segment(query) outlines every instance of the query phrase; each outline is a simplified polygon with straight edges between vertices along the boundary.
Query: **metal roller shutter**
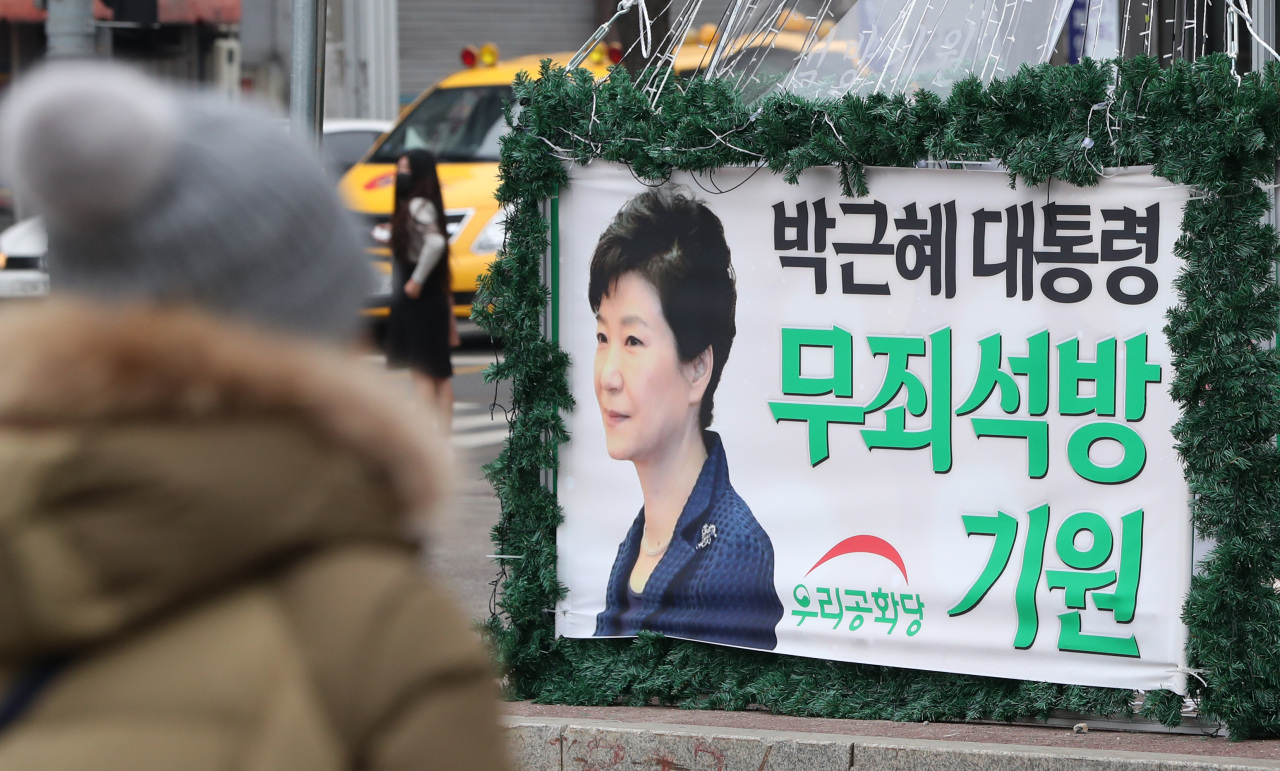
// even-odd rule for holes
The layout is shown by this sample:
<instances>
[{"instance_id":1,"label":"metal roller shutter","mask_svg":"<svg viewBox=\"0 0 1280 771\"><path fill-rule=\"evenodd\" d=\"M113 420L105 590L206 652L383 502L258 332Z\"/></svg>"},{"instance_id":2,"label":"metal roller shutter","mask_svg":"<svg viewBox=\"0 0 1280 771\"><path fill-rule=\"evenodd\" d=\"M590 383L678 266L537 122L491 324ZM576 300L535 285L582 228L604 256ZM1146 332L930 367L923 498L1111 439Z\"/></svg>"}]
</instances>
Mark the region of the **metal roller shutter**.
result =
<instances>
[{"instance_id":1,"label":"metal roller shutter","mask_svg":"<svg viewBox=\"0 0 1280 771\"><path fill-rule=\"evenodd\" d=\"M402 102L413 99L423 90L460 67L459 54L463 46L494 42L499 46L503 59L529 54L574 51L588 39L597 26L595 0L399 0L400 91Z\"/></svg>"}]
</instances>

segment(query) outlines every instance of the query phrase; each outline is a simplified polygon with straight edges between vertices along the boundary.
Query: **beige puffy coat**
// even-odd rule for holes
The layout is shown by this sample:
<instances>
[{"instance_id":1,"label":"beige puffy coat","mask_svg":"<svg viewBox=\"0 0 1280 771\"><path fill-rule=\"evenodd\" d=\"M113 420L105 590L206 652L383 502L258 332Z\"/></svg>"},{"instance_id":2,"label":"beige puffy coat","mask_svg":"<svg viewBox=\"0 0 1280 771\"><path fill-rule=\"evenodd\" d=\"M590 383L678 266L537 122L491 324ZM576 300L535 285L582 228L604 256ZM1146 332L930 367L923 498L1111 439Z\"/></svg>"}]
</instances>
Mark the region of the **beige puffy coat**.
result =
<instances>
[{"instance_id":1,"label":"beige puffy coat","mask_svg":"<svg viewBox=\"0 0 1280 771\"><path fill-rule=\"evenodd\" d=\"M18 720L0 734L0 771L58 769L224 771L383 769L496 769L504 766L492 671L473 632L419 566L408 523L435 506L442 469L429 427L407 413L360 360L179 310L115 310L55 301L0 313L0 696L31 664L64 653L70 661Z\"/></svg>"}]
</instances>

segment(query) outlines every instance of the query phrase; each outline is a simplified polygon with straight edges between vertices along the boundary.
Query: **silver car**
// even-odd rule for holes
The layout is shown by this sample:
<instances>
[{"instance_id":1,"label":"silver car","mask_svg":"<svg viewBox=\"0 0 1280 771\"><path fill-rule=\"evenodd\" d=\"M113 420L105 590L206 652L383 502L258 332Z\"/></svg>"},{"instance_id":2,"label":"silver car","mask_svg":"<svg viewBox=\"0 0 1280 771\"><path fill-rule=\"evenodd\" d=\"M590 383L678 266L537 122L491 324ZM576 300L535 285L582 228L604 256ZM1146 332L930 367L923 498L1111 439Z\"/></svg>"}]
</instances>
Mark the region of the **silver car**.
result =
<instances>
[{"instance_id":1,"label":"silver car","mask_svg":"<svg viewBox=\"0 0 1280 771\"><path fill-rule=\"evenodd\" d=\"M45 297L49 291L49 277L45 261L47 238L43 222L38 218L29 218L16 223L0 232L0 300Z\"/></svg>"}]
</instances>

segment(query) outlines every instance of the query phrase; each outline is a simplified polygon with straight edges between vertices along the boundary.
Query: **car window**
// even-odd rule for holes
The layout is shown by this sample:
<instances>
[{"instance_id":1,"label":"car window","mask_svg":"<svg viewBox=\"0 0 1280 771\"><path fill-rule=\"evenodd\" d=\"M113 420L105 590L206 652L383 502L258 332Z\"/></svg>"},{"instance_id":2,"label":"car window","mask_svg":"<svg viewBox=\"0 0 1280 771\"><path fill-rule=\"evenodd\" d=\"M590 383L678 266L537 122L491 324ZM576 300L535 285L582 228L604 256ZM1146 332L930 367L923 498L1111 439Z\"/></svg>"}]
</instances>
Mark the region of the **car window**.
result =
<instances>
[{"instance_id":1,"label":"car window","mask_svg":"<svg viewBox=\"0 0 1280 771\"><path fill-rule=\"evenodd\" d=\"M769 92L788 75L796 60L796 53L783 48L773 48L766 46L752 46L744 49L731 60L726 69L726 79L736 82L745 100L750 103ZM705 77L705 67L709 62L709 57L696 68L674 73L678 80L690 80Z\"/></svg>"},{"instance_id":2,"label":"car window","mask_svg":"<svg viewBox=\"0 0 1280 771\"><path fill-rule=\"evenodd\" d=\"M321 148L327 163L337 174L342 174L362 158L381 134L374 130L357 130L323 133L321 141Z\"/></svg>"},{"instance_id":3,"label":"car window","mask_svg":"<svg viewBox=\"0 0 1280 771\"><path fill-rule=\"evenodd\" d=\"M749 104L772 90L779 83L784 80L796 62L796 53L787 49L764 46L747 47L735 59L729 69L730 73L727 77L738 82L743 97Z\"/></svg>"},{"instance_id":4,"label":"car window","mask_svg":"<svg viewBox=\"0 0 1280 771\"><path fill-rule=\"evenodd\" d=\"M440 89L429 95L413 112L406 116L369 159L374 163L392 163L407 150L428 148L442 162L498 161L498 140L507 130L502 111L505 103L513 97L510 85Z\"/></svg>"}]
</instances>

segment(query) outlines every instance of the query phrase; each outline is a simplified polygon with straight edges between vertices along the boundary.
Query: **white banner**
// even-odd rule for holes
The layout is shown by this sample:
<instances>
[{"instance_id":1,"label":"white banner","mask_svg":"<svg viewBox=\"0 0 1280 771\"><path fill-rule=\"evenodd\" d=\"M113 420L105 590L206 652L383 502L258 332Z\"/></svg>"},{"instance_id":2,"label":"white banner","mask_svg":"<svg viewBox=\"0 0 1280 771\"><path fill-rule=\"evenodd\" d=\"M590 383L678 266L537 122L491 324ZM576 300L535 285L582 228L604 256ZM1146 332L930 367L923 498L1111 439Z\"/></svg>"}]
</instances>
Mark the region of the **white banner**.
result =
<instances>
[{"instance_id":1,"label":"white banner","mask_svg":"<svg viewBox=\"0 0 1280 771\"><path fill-rule=\"evenodd\" d=\"M1182 607L1192 571L1189 495L1169 431L1180 415L1168 392L1173 373L1164 327L1181 261L1173 255L1187 192L1140 169L1109 173L1096 188L1010 186L1006 172L869 168L867 198L844 198L834 169L811 169L793 186L765 170L726 170L703 176L676 174L661 188L648 188L623 167L599 162L575 167L558 203L557 337L569 355L576 411L565 416L572 439L561 451L557 490L566 518L557 535L559 577L569 591L557 610L557 633L568 637L625 636L647 628L677 637L831 660L1096 686L1185 691Z\"/></svg>"}]
</instances>

